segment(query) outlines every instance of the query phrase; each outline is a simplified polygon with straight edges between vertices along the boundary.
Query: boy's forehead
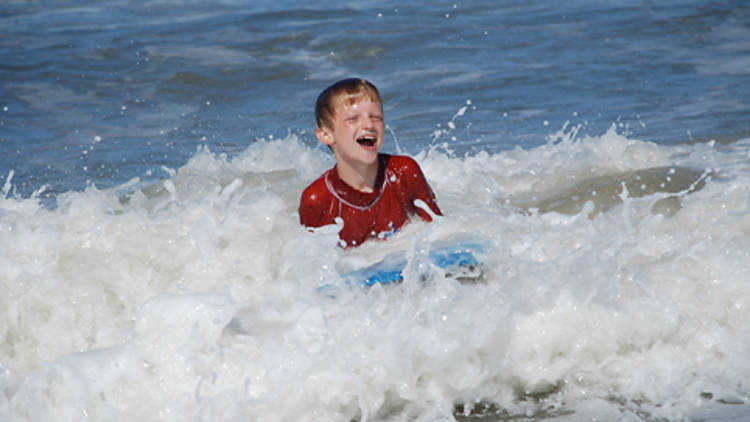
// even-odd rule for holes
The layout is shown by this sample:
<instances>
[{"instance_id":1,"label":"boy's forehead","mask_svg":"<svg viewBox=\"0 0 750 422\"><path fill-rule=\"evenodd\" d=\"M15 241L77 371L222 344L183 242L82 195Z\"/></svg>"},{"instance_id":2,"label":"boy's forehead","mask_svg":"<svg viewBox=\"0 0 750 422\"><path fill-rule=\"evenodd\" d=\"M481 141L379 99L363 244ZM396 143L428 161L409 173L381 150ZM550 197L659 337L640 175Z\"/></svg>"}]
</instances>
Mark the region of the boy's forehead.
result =
<instances>
[{"instance_id":1,"label":"boy's forehead","mask_svg":"<svg viewBox=\"0 0 750 422\"><path fill-rule=\"evenodd\" d=\"M366 93L359 93L352 95L342 95L336 98L334 102L334 111L346 110L351 108L356 109L359 104L364 103L371 102L376 104L382 108L382 104L378 98L374 98Z\"/></svg>"}]
</instances>

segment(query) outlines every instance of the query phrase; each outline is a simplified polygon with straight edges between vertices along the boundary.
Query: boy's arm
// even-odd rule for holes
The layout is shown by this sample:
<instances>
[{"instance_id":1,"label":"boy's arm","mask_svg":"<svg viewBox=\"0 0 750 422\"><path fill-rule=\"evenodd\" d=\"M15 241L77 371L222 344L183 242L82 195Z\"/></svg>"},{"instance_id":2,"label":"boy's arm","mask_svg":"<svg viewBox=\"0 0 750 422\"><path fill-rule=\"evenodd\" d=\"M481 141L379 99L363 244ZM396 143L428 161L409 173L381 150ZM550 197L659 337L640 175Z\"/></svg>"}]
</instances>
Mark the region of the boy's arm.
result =
<instances>
[{"instance_id":1,"label":"boy's arm","mask_svg":"<svg viewBox=\"0 0 750 422\"><path fill-rule=\"evenodd\" d=\"M414 201L418 199L424 201L435 215L443 215L437 203L435 195L428 183L420 167L416 161L409 157L402 157L405 159L403 162L404 175L408 185L408 195L410 199L410 203L414 208L417 214L425 221L431 222L432 219L428 212L414 205Z\"/></svg>"},{"instance_id":2,"label":"boy's arm","mask_svg":"<svg viewBox=\"0 0 750 422\"><path fill-rule=\"evenodd\" d=\"M314 228L329 224L330 217L327 211L327 189L320 183L316 182L307 187L303 192L301 196L300 203L298 211L301 225Z\"/></svg>"},{"instance_id":3,"label":"boy's arm","mask_svg":"<svg viewBox=\"0 0 750 422\"><path fill-rule=\"evenodd\" d=\"M426 180L419 166L417 166L418 176L415 180L416 184L415 190L418 192L415 199L421 199L427 204L434 214L442 216L443 215L437 203L436 196ZM417 206L420 217L427 221L432 221L432 217L425 211Z\"/></svg>"}]
</instances>

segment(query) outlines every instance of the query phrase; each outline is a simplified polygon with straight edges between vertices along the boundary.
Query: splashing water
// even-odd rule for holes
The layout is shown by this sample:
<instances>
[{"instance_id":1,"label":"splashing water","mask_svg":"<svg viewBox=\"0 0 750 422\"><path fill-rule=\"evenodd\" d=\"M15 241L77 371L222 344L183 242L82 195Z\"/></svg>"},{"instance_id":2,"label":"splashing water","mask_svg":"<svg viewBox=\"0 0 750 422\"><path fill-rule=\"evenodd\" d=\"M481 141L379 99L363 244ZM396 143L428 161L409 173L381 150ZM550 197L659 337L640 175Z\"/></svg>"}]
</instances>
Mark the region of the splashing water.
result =
<instances>
[{"instance_id":1,"label":"splashing water","mask_svg":"<svg viewBox=\"0 0 750 422\"><path fill-rule=\"evenodd\" d=\"M36 197L21 199L12 194L12 172L0 198L0 400L0 415L9 420L382 420L503 419L545 418L576 421L588 417L629 420L731 418L748 414L749 297L750 203L747 163L750 139L723 146L712 143L665 146L629 139L612 129L601 136L577 138L576 128L566 127L541 147L459 158L435 149L417 155L446 215L431 224L414 222L389 242L372 242L350 252L337 249L335 228L311 233L298 226L296 208L300 190L333 162L325 152L305 146L296 137L258 142L231 160L201 147L186 165L152 185L134 180L112 189L62 193L54 210L42 206ZM486 280L464 285L428 269L406 273L403 284L362 289L346 285L336 269L340 260L372 260L401 248L413 265L435 244L470 237L488 245L482 258ZM325 284L336 286L335 296L321 294L316 288Z\"/></svg>"}]
</instances>

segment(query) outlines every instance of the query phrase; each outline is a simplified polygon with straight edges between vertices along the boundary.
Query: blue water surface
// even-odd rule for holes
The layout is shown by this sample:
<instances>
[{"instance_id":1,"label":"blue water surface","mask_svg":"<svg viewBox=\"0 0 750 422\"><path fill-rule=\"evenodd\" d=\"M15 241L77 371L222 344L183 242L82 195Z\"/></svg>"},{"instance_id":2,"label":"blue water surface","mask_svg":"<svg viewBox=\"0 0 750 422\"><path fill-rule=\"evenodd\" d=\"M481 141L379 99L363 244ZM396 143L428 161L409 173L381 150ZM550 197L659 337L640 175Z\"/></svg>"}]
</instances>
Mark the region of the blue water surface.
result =
<instances>
[{"instance_id":1,"label":"blue water surface","mask_svg":"<svg viewBox=\"0 0 750 422\"><path fill-rule=\"evenodd\" d=\"M630 137L660 143L691 142L714 139L730 143L750 133L750 8L746 2L714 1L576 1L568 2L528 1L334 2L312 1L105 1L7 2L0 5L0 181L12 172L15 193L25 196L47 184L48 197L94 184L99 187L115 186L137 176L143 179L165 177L162 167L179 168L203 145L218 153L236 154L258 139L296 134L315 148L312 107L318 92L335 80L354 75L371 79L382 91L390 135L385 150L413 153L444 143L458 155L539 146L568 121L597 136L614 124Z\"/></svg>"}]
</instances>

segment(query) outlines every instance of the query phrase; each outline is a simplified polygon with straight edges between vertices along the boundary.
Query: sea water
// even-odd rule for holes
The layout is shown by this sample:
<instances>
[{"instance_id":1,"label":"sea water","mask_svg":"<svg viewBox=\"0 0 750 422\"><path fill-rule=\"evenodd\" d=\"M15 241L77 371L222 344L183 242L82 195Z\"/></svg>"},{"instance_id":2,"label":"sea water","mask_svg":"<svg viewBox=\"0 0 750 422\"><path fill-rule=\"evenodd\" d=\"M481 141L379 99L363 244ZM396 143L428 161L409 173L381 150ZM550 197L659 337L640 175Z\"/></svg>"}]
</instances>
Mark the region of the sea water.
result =
<instances>
[{"instance_id":1,"label":"sea water","mask_svg":"<svg viewBox=\"0 0 750 422\"><path fill-rule=\"evenodd\" d=\"M750 180L748 7L740 2L611 3L579 1L560 7L541 2L335 3L337 2L110 2L7 3L0 6L0 153L0 421L177 421L710 420L744 420L750 417ZM338 249L335 225L311 233L299 226L296 211L301 190L335 161L312 134L312 103L324 85L353 73L370 78L382 89L388 128L385 151L407 153L419 161L445 215L430 224L413 222L387 242L371 242L351 251ZM425 259L432 249L463 242L481 243L482 280L465 284L448 278ZM341 277L345 268L370 264L398 250L408 259L403 284L360 289Z\"/></svg>"}]
</instances>

